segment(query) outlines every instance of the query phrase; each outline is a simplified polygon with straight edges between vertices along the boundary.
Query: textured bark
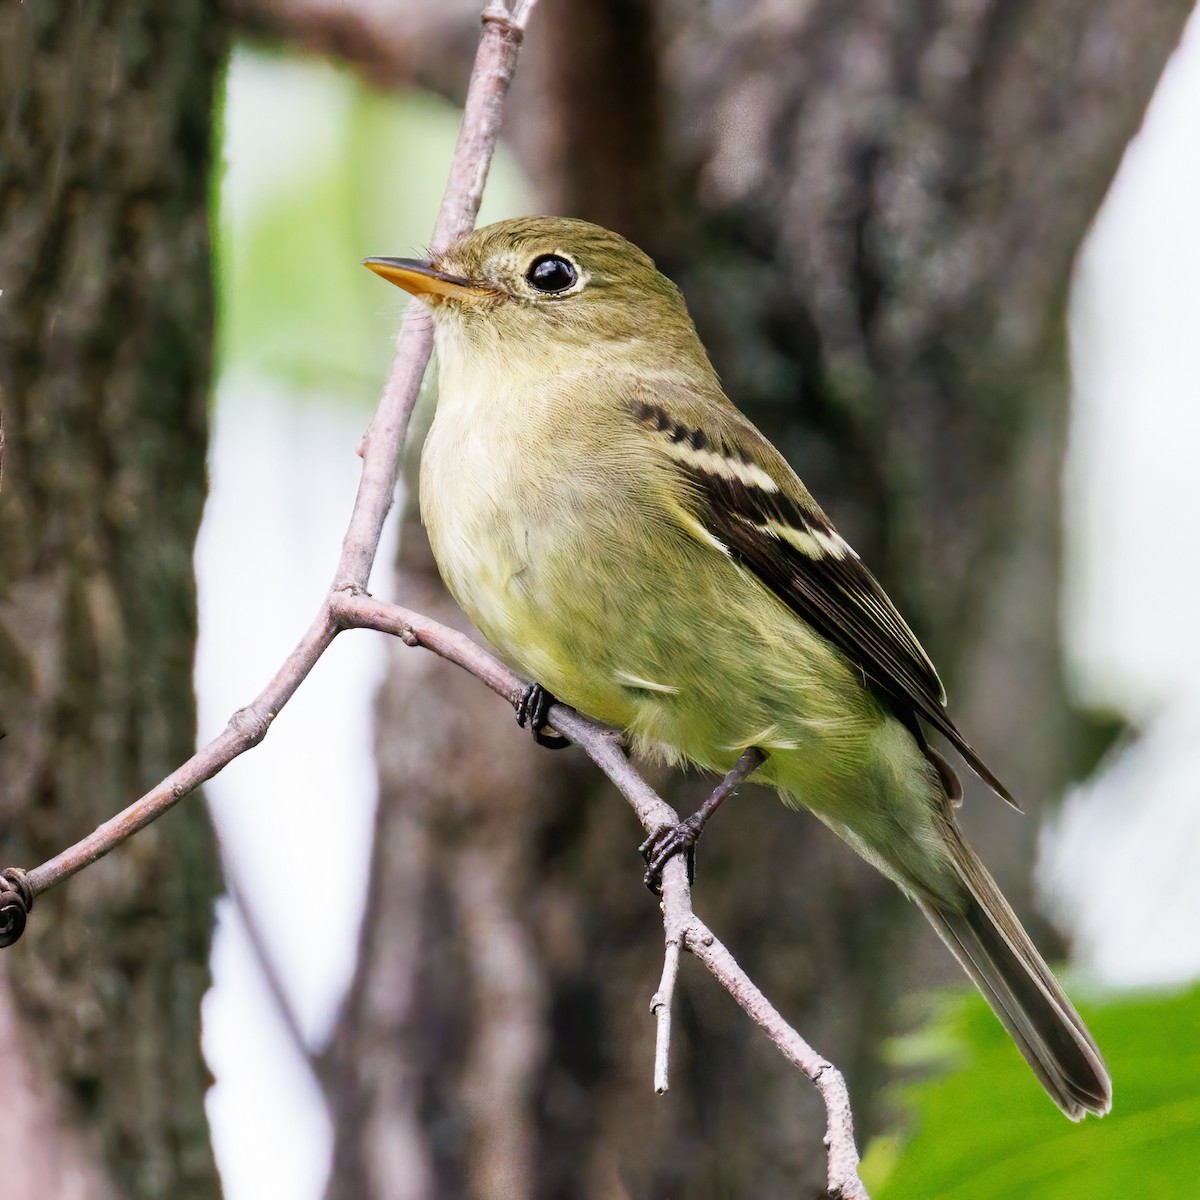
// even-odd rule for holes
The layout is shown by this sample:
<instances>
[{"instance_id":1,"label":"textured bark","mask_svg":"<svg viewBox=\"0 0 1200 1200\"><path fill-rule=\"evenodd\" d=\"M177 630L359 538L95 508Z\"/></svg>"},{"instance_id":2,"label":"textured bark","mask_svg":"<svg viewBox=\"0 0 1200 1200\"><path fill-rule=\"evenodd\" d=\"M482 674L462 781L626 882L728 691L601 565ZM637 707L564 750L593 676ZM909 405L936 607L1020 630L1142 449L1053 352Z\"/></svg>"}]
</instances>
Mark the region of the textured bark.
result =
<instances>
[{"instance_id":1,"label":"textured bark","mask_svg":"<svg viewBox=\"0 0 1200 1200\"><path fill-rule=\"evenodd\" d=\"M692 5L676 0L586 5L546 0L533 26L508 128L548 209L591 218L634 236L681 284L729 392L775 439L907 613L943 671L960 725L1033 812L1087 764L1088 731L1065 697L1058 658L1059 486L1067 397L1064 312L1072 261L1191 7L1182 0L926 3ZM823 1162L816 1098L707 981L684 970L671 1094L650 1094L653 1025L644 1011L661 963L657 913L638 883L637 832L610 791L567 755L536 754L510 726L511 716L444 667L397 654L381 705L381 795L373 893L363 929L364 954L332 1054L339 1067L336 1195L389 1195L363 1168L402 1135L418 1171L413 1196L754 1196L815 1193ZM702 846L696 905L788 1018L847 1072L862 1136L885 1119L878 1037L894 1026L893 1001L911 982L954 977L950 957L911 945L914 915L890 886L811 821L749 791L728 805ZM1033 821L1016 822L969 781L965 823L1019 906L1026 907ZM492 1004L468 909L484 895L516 951L504 1003ZM406 601L440 612L431 570L409 536L401 576ZM525 1162L519 1188L483 1174L502 1121L512 1134L504 1152ZM475 1065L513 1021L520 1053ZM672 787L677 804L692 807L702 786L687 780ZM366 1086L365 1076L394 1080L391 1090Z\"/></svg>"},{"instance_id":2,"label":"textured bark","mask_svg":"<svg viewBox=\"0 0 1200 1200\"><path fill-rule=\"evenodd\" d=\"M0 6L0 212L0 392L7 444L0 512L0 722L8 736L0 747L0 859L29 866L55 853L161 778L191 752L196 718L190 678L197 622L191 552L203 505L212 312L207 208L214 81L221 54L220 24L204 0L40 2ZM207 986L212 900L220 878L204 806L193 800L77 879L39 899L26 936L0 962L0 1030L24 1061L7 1086L0 1141L4 1180L41 1196L209 1197L218 1191L202 1107L208 1077L199 1050L199 1002Z\"/></svg>"}]
</instances>

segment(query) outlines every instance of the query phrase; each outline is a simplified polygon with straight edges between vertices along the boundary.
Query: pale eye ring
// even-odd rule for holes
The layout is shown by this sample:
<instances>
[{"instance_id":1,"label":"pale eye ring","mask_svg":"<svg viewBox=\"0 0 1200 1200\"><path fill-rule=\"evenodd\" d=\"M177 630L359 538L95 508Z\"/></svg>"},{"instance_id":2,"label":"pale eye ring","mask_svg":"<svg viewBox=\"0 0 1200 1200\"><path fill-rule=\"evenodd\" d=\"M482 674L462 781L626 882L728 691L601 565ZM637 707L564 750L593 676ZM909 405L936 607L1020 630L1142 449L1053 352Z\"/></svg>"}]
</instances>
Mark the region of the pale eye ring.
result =
<instances>
[{"instance_id":1,"label":"pale eye ring","mask_svg":"<svg viewBox=\"0 0 1200 1200\"><path fill-rule=\"evenodd\" d=\"M539 256L532 261L525 275L525 279L533 289L544 294L557 294L568 290L574 286L578 280L578 273L574 264L564 257L554 254L545 254Z\"/></svg>"}]
</instances>

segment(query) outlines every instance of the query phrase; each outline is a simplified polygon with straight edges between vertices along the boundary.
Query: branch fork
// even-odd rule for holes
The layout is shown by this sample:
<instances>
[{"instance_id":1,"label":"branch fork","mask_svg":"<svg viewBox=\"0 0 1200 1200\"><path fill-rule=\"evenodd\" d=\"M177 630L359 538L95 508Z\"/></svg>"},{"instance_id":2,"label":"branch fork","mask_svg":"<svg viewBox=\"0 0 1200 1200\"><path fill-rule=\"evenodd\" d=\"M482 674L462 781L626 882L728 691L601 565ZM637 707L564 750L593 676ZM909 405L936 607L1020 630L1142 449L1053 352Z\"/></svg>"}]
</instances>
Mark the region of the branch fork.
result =
<instances>
[{"instance_id":1,"label":"branch fork","mask_svg":"<svg viewBox=\"0 0 1200 1200\"><path fill-rule=\"evenodd\" d=\"M307 631L259 695L232 715L223 731L159 784L75 845L28 872L12 866L0 872L0 948L20 938L36 896L104 856L266 737L272 722L340 632L350 629L373 629L399 638L408 647L423 647L463 667L517 709L527 684L468 636L401 606L377 601L366 591L384 520L392 502L400 453L433 344L430 322L406 316L381 400L361 445L362 476L331 587ZM655 1091L667 1092L672 1004L683 949L697 957L786 1057L810 1079L823 1098L827 1113L828 1195L846 1200L868 1200L859 1176L849 1099L842 1074L818 1054L791 1028L692 909L686 857L676 854L660 864L665 945L663 972L650 1006L656 1022ZM515 0L511 7L492 0L482 12L482 32L450 174L431 244L436 252L472 230L499 129L504 100L534 0ZM679 817L629 764L619 734L555 703L546 714L551 726L580 746L623 793L652 839L679 826Z\"/></svg>"}]
</instances>

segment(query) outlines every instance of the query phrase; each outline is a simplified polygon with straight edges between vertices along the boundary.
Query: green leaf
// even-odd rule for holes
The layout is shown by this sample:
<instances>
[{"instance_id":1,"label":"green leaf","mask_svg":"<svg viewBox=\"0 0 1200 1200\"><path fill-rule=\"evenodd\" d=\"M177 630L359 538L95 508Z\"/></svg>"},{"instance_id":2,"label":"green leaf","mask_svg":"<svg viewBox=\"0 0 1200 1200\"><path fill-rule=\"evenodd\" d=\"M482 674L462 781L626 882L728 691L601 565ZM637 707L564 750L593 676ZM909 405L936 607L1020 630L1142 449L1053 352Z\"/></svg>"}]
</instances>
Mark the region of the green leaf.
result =
<instances>
[{"instance_id":1,"label":"green leaf","mask_svg":"<svg viewBox=\"0 0 1200 1200\"><path fill-rule=\"evenodd\" d=\"M1108 1117L1071 1124L1052 1105L998 1023L977 997L966 999L921 1036L942 1050L952 1044L961 1064L944 1076L900 1089L911 1133L897 1150L894 1132L870 1147L863 1163L874 1200L1115 1200L1200 1196L1200 989L1168 997L1140 996L1085 1010L1084 1016L1106 1057L1114 1079L1114 1109Z\"/></svg>"},{"instance_id":2,"label":"green leaf","mask_svg":"<svg viewBox=\"0 0 1200 1200\"><path fill-rule=\"evenodd\" d=\"M447 102L419 93L385 93L367 89L351 71L320 61L238 48L230 61L224 107L226 165L219 172L219 214L215 231L219 310L219 360L222 367L276 379L302 393L355 397L372 404L384 379L407 297L360 266L367 255L420 253L434 225L462 113ZM526 208L522 178L510 159L500 153L492 170L484 220Z\"/></svg>"}]
</instances>

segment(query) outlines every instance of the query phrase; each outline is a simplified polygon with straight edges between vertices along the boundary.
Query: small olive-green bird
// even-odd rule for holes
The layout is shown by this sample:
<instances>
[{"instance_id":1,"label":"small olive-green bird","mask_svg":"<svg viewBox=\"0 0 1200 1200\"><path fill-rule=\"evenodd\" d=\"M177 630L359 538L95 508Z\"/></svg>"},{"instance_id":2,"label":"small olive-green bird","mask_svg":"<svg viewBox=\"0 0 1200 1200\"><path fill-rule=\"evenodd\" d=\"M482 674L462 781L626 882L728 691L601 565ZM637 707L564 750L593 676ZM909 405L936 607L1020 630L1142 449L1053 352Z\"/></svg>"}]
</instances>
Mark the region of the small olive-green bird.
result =
<instances>
[{"instance_id":1,"label":"small olive-green bird","mask_svg":"<svg viewBox=\"0 0 1200 1200\"><path fill-rule=\"evenodd\" d=\"M774 786L788 805L806 807L917 904L982 992L1053 1100L1072 1120L1110 1109L1111 1081L1094 1040L955 822L958 781L926 739L926 727L938 731L1000 796L1012 800L948 717L937 671L896 608L779 453L725 396L678 291L643 252L616 234L578 220L527 217L478 229L432 262L374 257L366 266L428 303L435 325L440 397L421 463L420 504L440 573L457 601L501 654L559 700L629 733L642 753L726 773L752 747L766 756L755 776Z\"/></svg>"}]
</instances>

